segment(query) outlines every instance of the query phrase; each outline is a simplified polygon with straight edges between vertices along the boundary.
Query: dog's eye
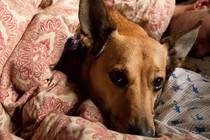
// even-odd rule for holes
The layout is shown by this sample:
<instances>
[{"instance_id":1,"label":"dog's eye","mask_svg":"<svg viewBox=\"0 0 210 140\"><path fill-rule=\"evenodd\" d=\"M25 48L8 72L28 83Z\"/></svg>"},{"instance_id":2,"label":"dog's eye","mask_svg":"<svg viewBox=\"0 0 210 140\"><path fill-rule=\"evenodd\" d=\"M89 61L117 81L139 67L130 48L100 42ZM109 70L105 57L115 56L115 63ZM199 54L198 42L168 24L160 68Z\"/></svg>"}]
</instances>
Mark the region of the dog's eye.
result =
<instances>
[{"instance_id":1,"label":"dog's eye","mask_svg":"<svg viewBox=\"0 0 210 140\"><path fill-rule=\"evenodd\" d=\"M153 82L154 91L157 91L161 89L164 83L164 79L161 77L157 77Z\"/></svg>"},{"instance_id":2,"label":"dog's eye","mask_svg":"<svg viewBox=\"0 0 210 140\"><path fill-rule=\"evenodd\" d=\"M120 87L124 87L129 83L127 78L123 72L121 71L112 71L114 72L110 72L109 74L111 81L115 84Z\"/></svg>"}]
</instances>

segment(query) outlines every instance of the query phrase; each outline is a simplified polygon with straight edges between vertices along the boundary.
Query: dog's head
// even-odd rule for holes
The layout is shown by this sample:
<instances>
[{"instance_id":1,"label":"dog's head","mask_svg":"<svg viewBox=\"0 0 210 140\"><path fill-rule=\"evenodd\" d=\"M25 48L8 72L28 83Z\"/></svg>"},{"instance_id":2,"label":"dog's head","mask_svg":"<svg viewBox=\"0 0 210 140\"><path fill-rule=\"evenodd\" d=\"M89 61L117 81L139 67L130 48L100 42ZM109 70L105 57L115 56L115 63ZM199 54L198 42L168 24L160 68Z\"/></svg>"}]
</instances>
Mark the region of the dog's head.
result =
<instances>
[{"instance_id":1,"label":"dog's head","mask_svg":"<svg viewBox=\"0 0 210 140\"><path fill-rule=\"evenodd\" d=\"M102 0L81 0L80 5L79 16L81 28L81 41L88 49L87 55L82 72L83 82L89 92L91 97L100 108L107 118L110 126L112 129L122 132L152 136L154 135L153 109L154 105L154 101L158 93L162 88L168 76L175 68L181 64L191 48L197 36L198 28L194 28L186 33L175 36L169 37L163 40L162 44L148 36L147 34L140 26L129 21L123 17L116 11L109 11L106 9Z\"/></svg>"}]
</instances>

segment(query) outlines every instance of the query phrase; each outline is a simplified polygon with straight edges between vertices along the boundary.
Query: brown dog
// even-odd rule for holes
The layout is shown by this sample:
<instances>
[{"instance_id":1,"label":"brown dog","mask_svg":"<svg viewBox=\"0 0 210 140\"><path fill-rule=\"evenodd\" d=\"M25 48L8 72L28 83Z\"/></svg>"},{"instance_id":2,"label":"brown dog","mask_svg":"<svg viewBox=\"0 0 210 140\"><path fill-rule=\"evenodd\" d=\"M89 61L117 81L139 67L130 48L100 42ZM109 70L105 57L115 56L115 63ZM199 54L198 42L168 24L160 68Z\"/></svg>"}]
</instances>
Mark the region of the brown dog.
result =
<instances>
[{"instance_id":1,"label":"brown dog","mask_svg":"<svg viewBox=\"0 0 210 140\"><path fill-rule=\"evenodd\" d=\"M155 40L149 37L145 31L140 26L129 21L122 16L116 11L108 11L105 6L102 0L81 0L80 3L79 17L81 29L81 42L87 50L82 61L81 67L77 67L81 70L81 78L82 84L93 100L103 113L107 120L108 125L111 129L126 133L137 134L148 136L154 136L155 131L153 119L153 113L154 101L156 98L158 91L161 90L167 78L176 67L181 65L192 46L197 36L198 30L200 23L186 33L164 39L161 44ZM68 70L74 68L66 57L59 62L60 66L68 65L69 67L66 72L71 79L72 75ZM72 57L70 54L68 57Z\"/></svg>"}]
</instances>

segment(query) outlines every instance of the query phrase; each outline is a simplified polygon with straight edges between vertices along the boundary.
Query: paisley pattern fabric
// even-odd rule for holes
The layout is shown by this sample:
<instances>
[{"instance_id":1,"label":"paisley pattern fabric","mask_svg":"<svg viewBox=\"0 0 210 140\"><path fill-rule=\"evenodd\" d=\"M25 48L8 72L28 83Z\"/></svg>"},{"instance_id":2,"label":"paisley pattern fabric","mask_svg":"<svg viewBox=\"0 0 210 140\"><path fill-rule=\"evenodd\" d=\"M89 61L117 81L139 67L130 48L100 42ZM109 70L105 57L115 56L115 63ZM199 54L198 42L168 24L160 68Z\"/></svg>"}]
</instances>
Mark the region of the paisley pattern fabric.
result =
<instances>
[{"instance_id":1,"label":"paisley pattern fabric","mask_svg":"<svg viewBox=\"0 0 210 140\"><path fill-rule=\"evenodd\" d=\"M136 23L140 25L147 31L148 35L149 35L159 41L163 33L166 29L167 28L175 8L175 0L158 0L160 1L154 0L105 0L105 1L110 8L119 10L125 17Z\"/></svg>"},{"instance_id":2,"label":"paisley pattern fabric","mask_svg":"<svg viewBox=\"0 0 210 140\"><path fill-rule=\"evenodd\" d=\"M81 96L79 88L75 84L68 81L66 75L58 71L52 70L60 58L64 49L64 45L68 38L72 37L79 24L78 17L78 10L79 0L0 0L0 140L41 139L45 140L48 139L96 139L149 140L158 139L162 140L173 139L187 139L191 140L203 138L202 136L209 136L200 131L198 134L188 133L183 134L175 126L173 132L166 129L165 125L172 126L176 124L176 120L183 122L182 118L171 118L166 116L169 123L164 124L165 120L164 116L157 116L156 124L158 124L159 132L157 138L151 138L140 136L119 133L108 129L104 124L104 119L101 114L100 111L90 99L81 103ZM119 9L127 18L143 26L150 36L158 39L167 26L174 8L174 0L146 0L142 1L120 0L105 0L107 7ZM203 118L207 118L200 112L193 117ZM176 102L172 102L172 106L179 105L180 101L176 100ZM157 114L161 112L161 108L157 108ZM78 116L72 116L76 112ZM205 128L205 132L210 129ZM174 111L174 107L170 110ZM188 129L193 131L196 129ZM195 88L198 85L194 84Z\"/></svg>"}]
</instances>

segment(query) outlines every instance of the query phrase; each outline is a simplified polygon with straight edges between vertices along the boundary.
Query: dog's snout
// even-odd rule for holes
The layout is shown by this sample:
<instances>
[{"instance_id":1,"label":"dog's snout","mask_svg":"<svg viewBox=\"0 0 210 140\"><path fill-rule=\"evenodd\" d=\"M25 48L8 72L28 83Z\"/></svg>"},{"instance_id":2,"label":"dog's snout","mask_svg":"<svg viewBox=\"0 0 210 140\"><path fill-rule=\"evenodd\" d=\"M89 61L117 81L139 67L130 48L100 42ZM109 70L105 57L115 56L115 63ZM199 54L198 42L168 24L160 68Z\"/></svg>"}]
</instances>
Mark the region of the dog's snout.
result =
<instances>
[{"instance_id":1,"label":"dog's snout","mask_svg":"<svg viewBox=\"0 0 210 140\"><path fill-rule=\"evenodd\" d=\"M149 121L148 119L144 119L140 118L142 119L136 119L135 123L134 124L136 125L129 125L128 130L129 133L132 134L141 135L150 137L154 137L155 135L155 130L153 121Z\"/></svg>"},{"instance_id":2,"label":"dog's snout","mask_svg":"<svg viewBox=\"0 0 210 140\"><path fill-rule=\"evenodd\" d=\"M155 133L153 129L149 127L144 127L143 129L140 125L139 127L129 127L128 133L133 134L146 136L150 137L154 137Z\"/></svg>"},{"instance_id":3,"label":"dog's snout","mask_svg":"<svg viewBox=\"0 0 210 140\"><path fill-rule=\"evenodd\" d=\"M142 135L150 137L154 137L154 133L155 135L154 130L150 129L143 129L141 130L140 131L140 135Z\"/></svg>"}]
</instances>

